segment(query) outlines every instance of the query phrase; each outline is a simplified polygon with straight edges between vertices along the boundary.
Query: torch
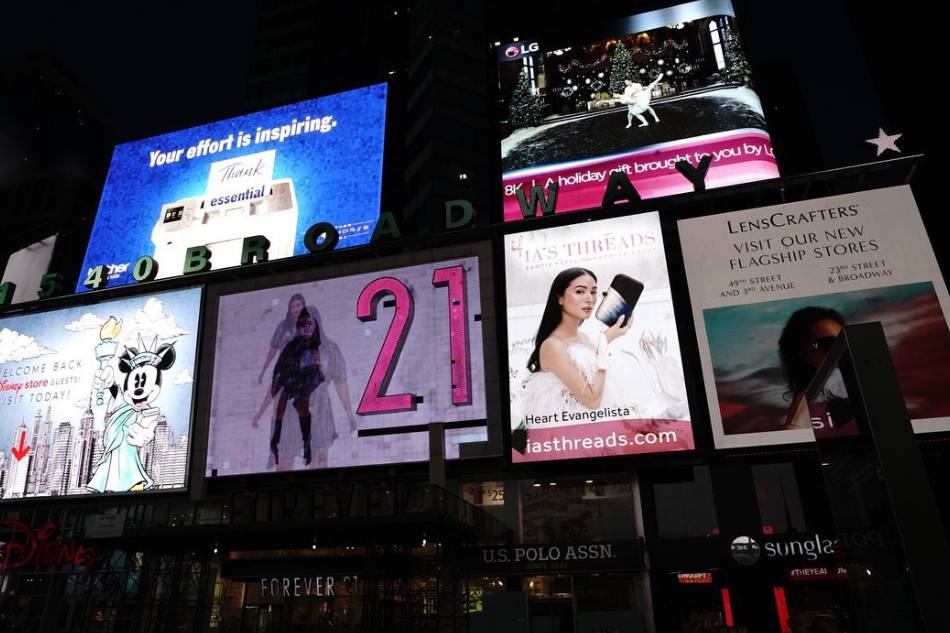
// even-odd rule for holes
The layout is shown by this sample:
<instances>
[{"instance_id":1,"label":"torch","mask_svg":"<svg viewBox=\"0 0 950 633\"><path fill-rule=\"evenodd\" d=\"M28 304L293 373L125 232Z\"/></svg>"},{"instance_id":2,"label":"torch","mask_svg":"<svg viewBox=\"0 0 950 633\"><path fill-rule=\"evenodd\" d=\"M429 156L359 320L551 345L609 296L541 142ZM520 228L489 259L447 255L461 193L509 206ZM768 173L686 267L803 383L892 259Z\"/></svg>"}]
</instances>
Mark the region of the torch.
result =
<instances>
[{"instance_id":1,"label":"torch","mask_svg":"<svg viewBox=\"0 0 950 633\"><path fill-rule=\"evenodd\" d=\"M108 366L111 360L115 357L118 346L117 338L121 330L121 321L112 316L100 327L99 337L101 342L97 344L95 349L96 357L100 364L100 371L105 370ZM104 390L101 384L97 392L97 405L102 405L104 400Z\"/></svg>"}]
</instances>

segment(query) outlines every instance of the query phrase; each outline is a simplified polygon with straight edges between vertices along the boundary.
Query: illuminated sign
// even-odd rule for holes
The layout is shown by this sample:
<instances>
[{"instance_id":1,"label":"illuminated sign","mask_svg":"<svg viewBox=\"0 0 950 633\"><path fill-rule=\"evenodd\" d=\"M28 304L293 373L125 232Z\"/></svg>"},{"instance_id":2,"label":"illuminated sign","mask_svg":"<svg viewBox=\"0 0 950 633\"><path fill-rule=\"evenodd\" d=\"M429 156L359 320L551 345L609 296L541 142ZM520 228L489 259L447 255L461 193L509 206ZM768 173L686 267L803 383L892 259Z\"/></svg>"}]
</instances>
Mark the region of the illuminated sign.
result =
<instances>
[{"instance_id":1,"label":"illuminated sign","mask_svg":"<svg viewBox=\"0 0 950 633\"><path fill-rule=\"evenodd\" d=\"M111 162L76 292L88 289L241 264L246 238L256 236L266 241L267 258L274 259L310 253L308 231L318 225L334 231L341 247L368 244L379 219L387 85L379 84L117 146ZM203 247L206 264L191 248ZM354 155L360 156L358 170L351 161ZM152 263L139 264L145 255Z\"/></svg>"},{"instance_id":2,"label":"illuminated sign","mask_svg":"<svg viewBox=\"0 0 950 633\"><path fill-rule=\"evenodd\" d=\"M11 539L0 544L0 567L7 572L37 566L72 566L82 569L84 578L97 568L106 557L106 553L96 548L88 547L74 540L57 537L58 528L53 522L47 522L35 531L29 526L17 520L0 520L0 535L6 527L12 530L6 538Z\"/></svg>"},{"instance_id":3,"label":"illuminated sign","mask_svg":"<svg viewBox=\"0 0 950 633\"><path fill-rule=\"evenodd\" d=\"M845 404L847 392L840 374L829 377L822 394L822 406L809 411L802 406L803 392L842 324L881 321L915 433L950 430L950 396L940 380L950 365L950 298L909 186L901 186L679 221L679 228L715 444L723 448L813 441L814 433L846 433L854 415Z\"/></svg>"},{"instance_id":4,"label":"illuminated sign","mask_svg":"<svg viewBox=\"0 0 950 633\"><path fill-rule=\"evenodd\" d=\"M620 198L645 199L778 177L778 169L760 100L755 91L730 1L700 0L638 15L603 25L601 39L573 45L577 38L565 32L566 48L553 41L505 44L498 47L498 71L504 109L499 123L502 131L503 199L505 220L605 206Z\"/></svg>"},{"instance_id":5,"label":"illuminated sign","mask_svg":"<svg viewBox=\"0 0 950 633\"><path fill-rule=\"evenodd\" d=\"M680 573L676 574L678 584L713 584L713 574L708 572L701 572L699 573Z\"/></svg>"},{"instance_id":6,"label":"illuminated sign","mask_svg":"<svg viewBox=\"0 0 950 633\"><path fill-rule=\"evenodd\" d=\"M195 354L201 294L201 289L189 289L10 317L0 320L0 442L0 495L5 499L182 488L186 482Z\"/></svg>"},{"instance_id":7,"label":"illuminated sign","mask_svg":"<svg viewBox=\"0 0 950 633\"><path fill-rule=\"evenodd\" d=\"M668 274L657 212L508 235L505 239L505 250L512 454L515 463L693 449L693 440ZM598 317L600 310L619 309L624 298L610 287L619 274L633 278L642 285L642 294L635 299L630 326L609 329Z\"/></svg>"},{"instance_id":8,"label":"illuminated sign","mask_svg":"<svg viewBox=\"0 0 950 633\"><path fill-rule=\"evenodd\" d=\"M487 440L479 265L477 256L330 279L325 279L222 296L219 302L207 469L209 476L429 460L427 424L434 421L446 423L446 457L459 457L459 444Z\"/></svg>"},{"instance_id":9,"label":"illuminated sign","mask_svg":"<svg viewBox=\"0 0 950 633\"><path fill-rule=\"evenodd\" d=\"M612 571L641 569L644 563L642 549L638 540L619 540L602 542L547 544L528 544L500 547L463 547L461 564L467 573L491 575L549 572L558 571Z\"/></svg>"},{"instance_id":10,"label":"illuminated sign","mask_svg":"<svg viewBox=\"0 0 950 633\"><path fill-rule=\"evenodd\" d=\"M790 581L808 581L838 579L845 579L848 575L847 571L844 567L838 566L822 566L818 567L798 568L789 570L788 575Z\"/></svg>"}]
</instances>

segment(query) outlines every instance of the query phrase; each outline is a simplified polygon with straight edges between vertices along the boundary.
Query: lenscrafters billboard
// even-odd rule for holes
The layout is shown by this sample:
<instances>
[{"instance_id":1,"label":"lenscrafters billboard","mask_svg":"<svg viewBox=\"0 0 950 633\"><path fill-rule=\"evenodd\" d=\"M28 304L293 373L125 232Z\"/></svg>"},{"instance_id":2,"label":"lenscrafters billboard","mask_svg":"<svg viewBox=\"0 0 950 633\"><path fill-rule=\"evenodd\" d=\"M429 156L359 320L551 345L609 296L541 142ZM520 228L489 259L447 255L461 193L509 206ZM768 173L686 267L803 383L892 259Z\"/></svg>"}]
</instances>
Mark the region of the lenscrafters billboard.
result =
<instances>
[{"instance_id":1,"label":"lenscrafters billboard","mask_svg":"<svg viewBox=\"0 0 950 633\"><path fill-rule=\"evenodd\" d=\"M532 186L558 185L557 212L599 207L611 172L624 172L644 199L692 191L694 186L674 167L682 159L697 167L705 155L711 160L705 181L708 189L779 176L763 112L742 48L731 4L728 0L700 0L604 24L600 39L579 41L568 32L558 41L521 41L501 46L498 52L500 89L504 107L500 120L505 220L522 219L518 190L530 195Z\"/></svg>"},{"instance_id":2,"label":"lenscrafters billboard","mask_svg":"<svg viewBox=\"0 0 950 633\"><path fill-rule=\"evenodd\" d=\"M131 492L183 487L186 481L194 369L201 289L184 290L0 319L0 465L2 498Z\"/></svg>"},{"instance_id":3,"label":"lenscrafters billboard","mask_svg":"<svg viewBox=\"0 0 950 633\"><path fill-rule=\"evenodd\" d=\"M117 146L111 163L76 291L86 291L84 283L92 270L101 265L110 285L131 283L133 265L141 256L150 255L159 263L158 278L182 274L186 248L205 245L212 251L212 268L239 265L243 238L261 234L270 241L269 258L274 259L307 253L303 238L310 226L324 221L335 226L340 237L339 247L367 244L379 216L387 86L379 84Z\"/></svg>"},{"instance_id":4,"label":"lenscrafters billboard","mask_svg":"<svg viewBox=\"0 0 950 633\"><path fill-rule=\"evenodd\" d=\"M446 430L446 457L459 457L459 443L487 441L479 266L477 256L225 295L220 297L213 377L208 464L209 476L423 461L429 458L427 425L431 422L457 423Z\"/></svg>"},{"instance_id":5,"label":"lenscrafters billboard","mask_svg":"<svg viewBox=\"0 0 950 633\"><path fill-rule=\"evenodd\" d=\"M718 448L812 441L814 432L827 432L829 421L799 416L797 403L843 324L881 321L915 432L950 431L950 399L945 381L950 362L950 331L947 326L950 298L909 187L904 186L679 221L679 226L714 436Z\"/></svg>"},{"instance_id":6,"label":"lenscrafters billboard","mask_svg":"<svg viewBox=\"0 0 950 633\"><path fill-rule=\"evenodd\" d=\"M620 455L692 449L693 439L669 280L658 213L650 213L533 231L505 236L505 257L513 461L520 462ZM622 299L634 302L630 325L614 333L601 319L608 307L617 310ZM611 291L619 274L643 284L639 298L624 297Z\"/></svg>"}]
</instances>

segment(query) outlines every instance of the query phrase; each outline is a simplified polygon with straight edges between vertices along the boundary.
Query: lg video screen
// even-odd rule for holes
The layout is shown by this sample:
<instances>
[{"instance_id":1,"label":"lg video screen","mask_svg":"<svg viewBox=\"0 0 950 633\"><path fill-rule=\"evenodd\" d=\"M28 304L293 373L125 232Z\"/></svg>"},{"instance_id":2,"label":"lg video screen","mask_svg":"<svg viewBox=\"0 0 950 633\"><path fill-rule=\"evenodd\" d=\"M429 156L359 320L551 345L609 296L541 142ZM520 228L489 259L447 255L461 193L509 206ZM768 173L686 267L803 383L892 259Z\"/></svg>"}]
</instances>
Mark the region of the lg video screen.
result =
<instances>
[{"instance_id":1,"label":"lg video screen","mask_svg":"<svg viewBox=\"0 0 950 633\"><path fill-rule=\"evenodd\" d=\"M183 488L186 484L196 344L202 290L189 289L1 319L0 324L0 494L4 500L28 497L120 493Z\"/></svg>"},{"instance_id":2,"label":"lg video screen","mask_svg":"<svg viewBox=\"0 0 950 633\"><path fill-rule=\"evenodd\" d=\"M210 422L207 473L214 476L424 461L429 459L428 423L447 422L445 453L448 458L458 458L461 444L487 441L479 261L475 256L343 277L319 280L221 296L219 304Z\"/></svg>"},{"instance_id":3,"label":"lg video screen","mask_svg":"<svg viewBox=\"0 0 950 633\"><path fill-rule=\"evenodd\" d=\"M763 112L743 49L732 6L728 0L700 0L602 25L600 37L581 39L567 31L560 37L504 43L498 49L501 147L505 220L514 220L539 212L531 200L531 188L557 185L556 213L600 207L612 172L623 172L643 199L693 191L693 184L675 168L675 162L685 160L697 169L705 156L710 161L705 180L707 189L779 176Z\"/></svg>"},{"instance_id":4,"label":"lg video screen","mask_svg":"<svg viewBox=\"0 0 950 633\"><path fill-rule=\"evenodd\" d=\"M275 259L308 253L304 238L310 226L325 222L337 228L339 248L367 244L379 219L387 86L379 84L116 146L76 290L85 292L94 281L114 285L132 283L135 264L142 256L151 256L158 264L157 278L182 275L187 249L201 245L211 251L211 269L239 265L244 237L263 236L269 241L268 258Z\"/></svg>"}]
</instances>

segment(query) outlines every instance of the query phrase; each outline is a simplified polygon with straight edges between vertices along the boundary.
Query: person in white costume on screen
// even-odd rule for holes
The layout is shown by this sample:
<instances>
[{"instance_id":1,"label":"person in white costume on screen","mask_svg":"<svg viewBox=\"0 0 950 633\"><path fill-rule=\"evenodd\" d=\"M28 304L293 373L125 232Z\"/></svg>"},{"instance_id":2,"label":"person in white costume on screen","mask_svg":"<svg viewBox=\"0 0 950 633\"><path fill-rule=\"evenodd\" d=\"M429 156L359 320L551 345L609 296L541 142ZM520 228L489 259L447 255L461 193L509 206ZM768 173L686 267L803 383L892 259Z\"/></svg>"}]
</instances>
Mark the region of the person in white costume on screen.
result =
<instances>
[{"instance_id":1,"label":"person in white costume on screen","mask_svg":"<svg viewBox=\"0 0 950 633\"><path fill-rule=\"evenodd\" d=\"M657 123L661 120L650 105L653 90L657 83L664 77L662 73L652 82L645 87L629 79L624 80L625 88L623 94L613 94L620 102L628 106L627 118L628 122L626 128L631 128L634 115L641 121L640 127L648 126L648 122L642 113L648 111L654 118Z\"/></svg>"},{"instance_id":2,"label":"person in white costume on screen","mask_svg":"<svg viewBox=\"0 0 950 633\"><path fill-rule=\"evenodd\" d=\"M617 323L603 331L595 344L579 331L580 325L593 314L598 297L596 276L590 271L582 268L571 268L558 273L552 284L535 341L535 347L529 359L528 369L532 372L525 385L522 395L525 413L548 414L553 412L591 410L627 400L616 390L616 382L607 380L610 343L629 332L632 321L621 318Z\"/></svg>"}]
</instances>

